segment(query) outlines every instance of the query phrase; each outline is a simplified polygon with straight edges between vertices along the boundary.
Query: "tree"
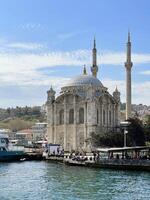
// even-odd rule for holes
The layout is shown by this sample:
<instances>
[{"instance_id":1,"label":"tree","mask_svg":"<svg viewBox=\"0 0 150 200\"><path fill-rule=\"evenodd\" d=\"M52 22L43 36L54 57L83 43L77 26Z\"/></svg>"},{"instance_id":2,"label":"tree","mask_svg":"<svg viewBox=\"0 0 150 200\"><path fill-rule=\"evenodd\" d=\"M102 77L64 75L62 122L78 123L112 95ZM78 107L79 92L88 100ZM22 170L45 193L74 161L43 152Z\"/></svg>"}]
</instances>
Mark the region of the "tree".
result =
<instances>
[{"instance_id":1,"label":"tree","mask_svg":"<svg viewBox=\"0 0 150 200\"><path fill-rule=\"evenodd\" d=\"M149 143L150 145L150 115L147 115L145 118L144 131L145 136L145 140L147 144Z\"/></svg>"},{"instance_id":2,"label":"tree","mask_svg":"<svg viewBox=\"0 0 150 200\"><path fill-rule=\"evenodd\" d=\"M135 117L134 118L130 118L128 121L132 124L129 125L127 137L127 142L128 146L141 146L145 145L145 139L144 130L142 122L139 118Z\"/></svg>"},{"instance_id":3,"label":"tree","mask_svg":"<svg viewBox=\"0 0 150 200\"><path fill-rule=\"evenodd\" d=\"M99 147L97 146L113 147L122 147L123 145L123 133L121 132L114 133L114 132L101 133L97 134L93 132L92 134L91 132L91 142L92 146Z\"/></svg>"}]
</instances>

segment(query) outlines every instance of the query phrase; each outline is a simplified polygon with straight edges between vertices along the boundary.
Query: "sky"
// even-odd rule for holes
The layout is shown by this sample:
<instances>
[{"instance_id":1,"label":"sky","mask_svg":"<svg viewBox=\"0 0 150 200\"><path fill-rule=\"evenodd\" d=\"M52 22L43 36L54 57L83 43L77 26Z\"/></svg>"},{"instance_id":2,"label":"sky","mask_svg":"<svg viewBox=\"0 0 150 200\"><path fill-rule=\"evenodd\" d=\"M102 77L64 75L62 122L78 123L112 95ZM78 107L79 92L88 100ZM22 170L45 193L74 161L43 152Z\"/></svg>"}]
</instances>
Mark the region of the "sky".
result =
<instances>
[{"instance_id":1,"label":"sky","mask_svg":"<svg viewBox=\"0 0 150 200\"><path fill-rule=\"evenodd\" d=\"M121 101L125 103L125 70L124 63L126 60L126 46L128 29L131 33L132 51L132 60L133 64L132 71L132 103L137 104L145 104L150 105L150 14L149 10L150 4L149 0L71 0L0 0L0 107L30 106L43 105L47 97L47 91L52 85L58 95L62 86L73 77L81 74L83 70L83 65L85 64L89 75L91 74L90 69L92 62L92 57L93 39L95 36L98 55L98 67L99 65L98 77L111 94L115 89L116 85L121 94Z\"/></svg>"}]
</instances>

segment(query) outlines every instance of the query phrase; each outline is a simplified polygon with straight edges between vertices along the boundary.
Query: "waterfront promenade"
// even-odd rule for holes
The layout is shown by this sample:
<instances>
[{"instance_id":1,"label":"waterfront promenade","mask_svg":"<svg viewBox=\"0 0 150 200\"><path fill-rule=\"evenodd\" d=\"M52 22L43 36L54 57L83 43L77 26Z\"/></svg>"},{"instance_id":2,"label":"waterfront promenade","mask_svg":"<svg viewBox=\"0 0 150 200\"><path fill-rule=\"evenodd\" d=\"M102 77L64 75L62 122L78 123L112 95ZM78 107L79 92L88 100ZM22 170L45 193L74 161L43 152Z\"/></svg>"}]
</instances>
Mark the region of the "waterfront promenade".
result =
<instances>
[{"instance_id":1,"label":"waterfront promenade","mask_svg":"<svg viewBox=\"0 0 150 200\"><path fill-rule=\"evenodd\" d=\"M57 163L57 164L48 162L40 161L25 161L27 162L7 163L0 163L0 199L7 200L13 200L11 199L20 200L65 200L122 200L149 200L150 192L150 173L148 172L111 170L105 169L86 168L80 167L72 167L66 166L62 164Z\"/></svg>"}]
</instances>

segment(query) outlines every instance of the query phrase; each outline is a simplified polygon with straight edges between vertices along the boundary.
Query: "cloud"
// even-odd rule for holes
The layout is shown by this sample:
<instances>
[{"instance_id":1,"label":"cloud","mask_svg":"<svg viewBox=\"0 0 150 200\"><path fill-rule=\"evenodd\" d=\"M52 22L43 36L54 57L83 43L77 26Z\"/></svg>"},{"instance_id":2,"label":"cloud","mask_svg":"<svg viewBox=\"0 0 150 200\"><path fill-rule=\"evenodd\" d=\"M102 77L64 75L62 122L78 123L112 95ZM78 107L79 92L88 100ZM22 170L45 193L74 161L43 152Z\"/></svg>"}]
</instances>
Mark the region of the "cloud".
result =
<instances>
[{"instance_id":1,"label":"cloud","mask_svg":"<svg viewBox=\"0 0 150 200\"><path fill-rule=\"evenodd\" d=\"M148 71L143 71L139 73L145 75L150 75L150 70L146 70Z\"/></svg>"},{"instance_id":2,"label":"cloud","mask_svg":"<svg viewBox=\"0 0 150 200\"><path fill-rule=\"evenodd\" d=\"M22 93L25 89L27 94L30 93L31 97L33 95L34 100L34 91L32 95L31 89L33 91L35 87L39 87L39 94L41 96L40 89L41 88L49 88L52 84L57 91L57 95L60 90L60 87L66 83L70 78L68 77L66 78L60 75L59 73L57 77L55 77L50 74L48 75L42 71L45 67L49 68L49 73L52 69L54 71L56 66L71 67L81 66L84 64L91 65L91 51L85 49L81 49L73 51L51 51L45 48L44 44L14 42L10 43L4 40L0 40L1 45L0 47L0 86L7 87L7 91L9 94L9 86L15 87L19 87ZM132 89L133 93L132 103L142 103L149 104L150 94L150 83L148 80L147 82L137 83L133 83ZM119 52L113 52L103 51L103 53L98 55L98 64L108 65L111 67L114 65L119 67L124 65L125 57L125 53ZM124 103L125 101L125 82L122 80L103 79L102 82L104 86L108 87L109 92L112 93L117 85L121 93L121 98ZM134 64L143 64L150 63L150 54L133 54L132 57ZM29 51L40 48L43 53ZM149 74L150 72L148 69L148 71L140 72L143 74ZM22 51L18 53L17 49L22 49ZM46 94L45 93L44 89L42 94ZM4 51L1 51L2 49L3 47ZM11 46L11 51L9 50ZM17 93L16 98L18 98ZM41 100L38 101L41 103Z\"/></svg>"},{"instance_id":3,"label":"cloud","mask_svg":"<svg viewBox=\"0 0 150 200\"><path fill-rule=\"evenodd\" d=\"M87 65L91 65L91 52L87 50L76 50L78 51L65 52L61 51L55 52L57 51L53 51L46 53L0 53L0 73L6 71L4 72L9 72L23 70L36 70L40 68L45 68L43 67L48 66L49 68L57 66L81 66L86 63ZM124 54L118 53L107 53L102 55L98 55L98 64L116 65L121 66L124 64L124 58L123 60ZM141 55L141 60L137 59L139 60L133 59L136 64L147 63L149 59L143 59ZM149 58L150 60L150 55ZM134 54L133 57L134 58Z\"/></svg>"},{"instance_id":4,"label":"cloud","mask_svg":"<svg viewBox=\"0 0 150 200\"><path fill-rule=\"evenodd\" d=\"M33 50L44 48L44 45L37 43L27 43L15 42L17 43L13 43L7 44L8 47L16 49Z\"/></svg>"},{"instance_id":5,"label":"cloud","mask_svg":"<svg viewBox=\"0 0 150 200\"><path fill-rule=\"evenodd\" d=\"M82 31L77 31L66 33L62 33L58 35L58 39L63 40L69 39L77 36L83 34L81 33L85 33L88 31L84 30L80 30Z\"/></svg>"},{"instance_id":6,"label":"cloud","mask_svg":"<svg viewBox=\"0 0 150 200\"><path fill-rule=\"evenodd\" d=\"M46 51L47 49L47 44L45 43L28 42L22 42L18 41L10 42L4 39L1 39L0 37L0 56L6 55L4 54L13 55L11 56L15 55L19 56L22 54L20 53L31 52L29 53L34 52L34 54L37 50L41 52L42 51ZM16 54L19 53L18 55Z\"/></svg>"},{"instance_id":7,"label":"cloud","mask_svg":"<svg viewBox=\"0 0 150 200\"><path fill-rule=\"evenodd\" d=\"M150 81L144 81L139 83L135 82L132 82L132 103L135 104L143 103L144 104L150 105L149 98L150 100ZM116 87L116 85L118 89L121 93L121 101L124 102L126 101L126 93L125 95L126 88L126 84L124 80L117 80L107 79L103 79L102 82L108 89L108 91L112 94Z\"/></svg>"},{"instance_id":8,"label":"cloud","mask_svg":"<svg viewBox=\"0 0 150 200\"><path fill-rule=\"evenodd\" d=\"M30 22L25 24L20 25L20 27L24 30L32 30L30 31L34 30L38 30L41 29L42 25L39 23L34 23Z\"/></svg>"},{"instance_id":9,"label":"cloud","mask_svg":"<svg viewBox=\"0 0 150 200\"><path fill-rule=\"evenodd\" d=\"M72 67L81 66L86 63L89 65L91 64L91 52L87 50L78 50L76 51L67 52L63 52L59 51L59 52L54 51L46 53L0 53L0 75L1 81L6 84L7 82L10 83L14 84L14 82L17 82L17 84L22 84L33 83L33 85L38 76L42 81L45 78L39 70L40 69L44 69L45 67L50 68L54 70L55 66L66 66ZM123 65L123 61L124 59L120 57L122 56L123 58L123 54L115 53L106 53L98 56L98 59L99 63L112 65L116 65L117 64L122 66ZM147 58L146 60L143 59L139 60L138 58L138 63L142 63L147 62Z\"/></svg>"}]
</instances>

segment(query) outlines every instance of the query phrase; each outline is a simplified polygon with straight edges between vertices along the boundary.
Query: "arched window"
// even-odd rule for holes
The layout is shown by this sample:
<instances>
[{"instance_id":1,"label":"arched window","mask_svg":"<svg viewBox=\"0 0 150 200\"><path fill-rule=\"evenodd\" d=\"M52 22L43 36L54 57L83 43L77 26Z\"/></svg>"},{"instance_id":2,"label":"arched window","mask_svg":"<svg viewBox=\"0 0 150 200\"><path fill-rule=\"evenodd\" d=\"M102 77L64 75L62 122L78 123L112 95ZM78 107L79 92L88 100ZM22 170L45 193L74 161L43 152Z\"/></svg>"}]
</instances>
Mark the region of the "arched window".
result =
<instances>
[{"instance_id":1,"label":"arched window","mask_svg":"<svg viewBox=\"0 0 150 200\"><path fill-rule=\"evenodd\" d=\"M109 111L109 124L111 124L111 111Z\"/></svg>"},{"instance_id":2,"label":"arched window","mask_svg":"<svg viewBox=\"0 0 150 200\"><path fill-rule=\"evenodd\" d=\"M59 115L59 124L64 124L64 110L62 110L64 109L60 110Z\"/></svg>"},{"instance_id":3,"label":"arched window","mask_svg":"<svg viewBox=\"0 0 150 200\"><path fill-rule=\"evenodd\" d=\"M79 123L82 124L84 123L84 108L80 108L79 111Z\"/></svg>"},{"instance_id":4,"label":"arched window","mask_svg":"<svg viewBox=\"0 0 150 200\"><path fill-rule=\"evenodd\" d=\"M70 109L69 112L69 124L73 124L74 122L74 109Z\"/></svg>"},{"instance_id":5,"label":"arched window","mask_svg":"<svg viewBox=\"0 0 150 200\"><path fill-rule=\"evenodd\" d=\"M97 108L97 125L99 122L99 112Z\"/></svg>"},{"instance_id":6,"label":"arched window","mask_svg":"<svg viewBox=\"0 0 150 200\"><path fill-rule=\"evenodd\" d=\"M103 124L105 124L105 110L103 110Z\"/></svg>"}]
</instances>

